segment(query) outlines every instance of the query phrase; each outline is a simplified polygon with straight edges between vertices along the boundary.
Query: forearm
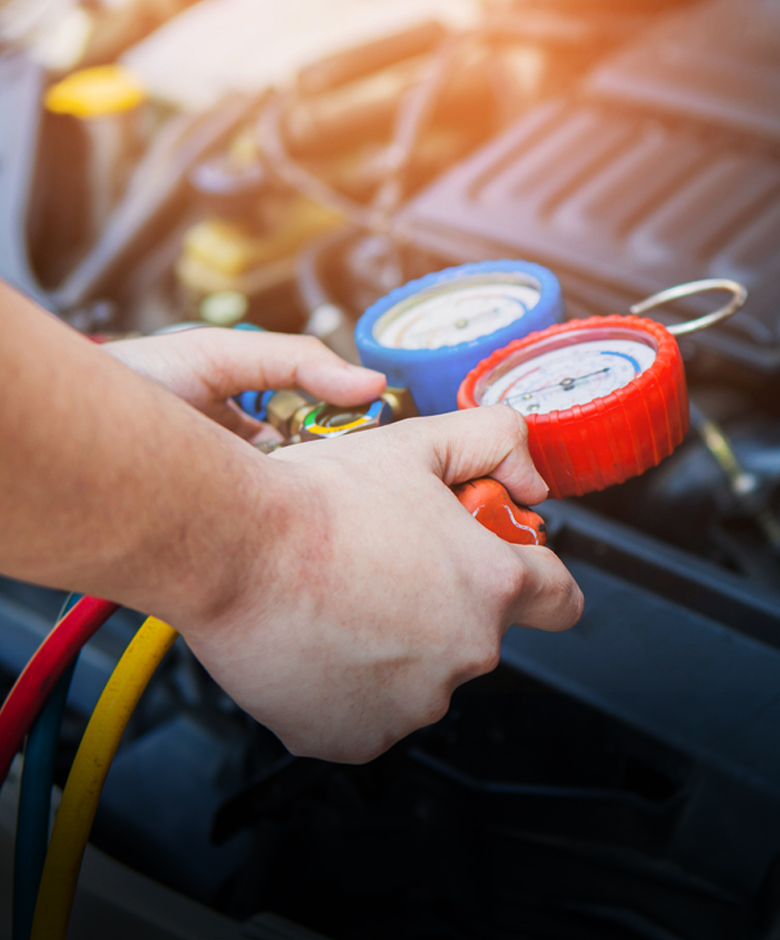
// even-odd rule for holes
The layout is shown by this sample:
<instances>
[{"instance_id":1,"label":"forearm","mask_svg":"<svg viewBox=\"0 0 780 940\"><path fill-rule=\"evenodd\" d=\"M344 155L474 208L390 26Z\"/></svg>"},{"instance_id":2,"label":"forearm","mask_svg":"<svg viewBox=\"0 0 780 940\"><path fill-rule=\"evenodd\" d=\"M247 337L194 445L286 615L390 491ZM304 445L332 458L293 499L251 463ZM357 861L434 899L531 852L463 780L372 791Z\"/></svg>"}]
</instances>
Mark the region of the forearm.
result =
<instances>
[{"instance_id":1,"label":"forearm","mask_svg":"<svg viewBox=\"0 0 780 940\"><path fill-rule=\"evenodd\" d=\"M229 600L234 588L229 572L240 578L242 556L263 551L257 525L249 520L273 515L274 463L167 391L130 371L100 349L0 284L1 323L0 366L6 392L0 404L0 512L3 534L0 543L0 571L7 575L55 587L95 594L166 617L220 606Z\"/></svg>"}]
</instances>

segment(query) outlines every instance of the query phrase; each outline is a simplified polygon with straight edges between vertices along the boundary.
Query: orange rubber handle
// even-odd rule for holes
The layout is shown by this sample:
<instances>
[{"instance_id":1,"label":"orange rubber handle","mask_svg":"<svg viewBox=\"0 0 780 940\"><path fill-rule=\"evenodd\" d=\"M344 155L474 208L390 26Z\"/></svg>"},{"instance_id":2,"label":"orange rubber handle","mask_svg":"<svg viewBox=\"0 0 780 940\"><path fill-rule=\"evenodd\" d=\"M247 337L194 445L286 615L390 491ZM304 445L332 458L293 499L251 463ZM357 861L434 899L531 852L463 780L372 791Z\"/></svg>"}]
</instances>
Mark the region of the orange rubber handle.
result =
<instances>
[{"instance_id":1,"label":"orange rubber handle","mask_svg":"<svg viewBox=\"0 0 780 940\"><path fill-rule=\"evenodd\" d=\"M502 484L491 478L484 477L452 487L453 491L460 501L476 520L498 536L511 543L527 545L546 545L546 524L538 514L527 508L515 504Z\"/></svg>"}]
</instances>

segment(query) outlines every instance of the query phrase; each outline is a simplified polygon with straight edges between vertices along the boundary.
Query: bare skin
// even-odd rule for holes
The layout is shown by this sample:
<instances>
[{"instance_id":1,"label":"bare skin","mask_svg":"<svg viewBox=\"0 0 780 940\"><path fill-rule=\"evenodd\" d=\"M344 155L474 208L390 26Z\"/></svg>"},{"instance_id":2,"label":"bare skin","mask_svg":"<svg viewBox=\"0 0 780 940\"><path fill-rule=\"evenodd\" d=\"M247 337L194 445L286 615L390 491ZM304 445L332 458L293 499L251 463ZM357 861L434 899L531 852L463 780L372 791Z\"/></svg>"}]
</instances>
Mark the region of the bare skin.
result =
<instances>
[{"instance_id":1,"label":"bare skin","mask_svg":"<svg viewBox=\"0 0 780 940\"><path fill-rule=\"evenodd\" d=\"M6 393L0 401L0 572L28 581L102 596L160 617L176 627L216 680L248 711L273 730L294 753L354 762L369 760L416 728L440 718L458 684L496 667L502 636L511 623L546 630L565 630L581 616L582 594L558 558L547 549L506 544L474 521L449 490L449 485L490 473L521 503L541 502L547 491L529 459L524 420L504 405L408 422L334 441L305 444L266 456L245 442L269 431L234 410L228 398L244 389L300 387L337 404L355 404L375 398L385 383L379 374L349 366L311 338L207 329L97 347L0 284L0 362Z\"/></svg>"}]
</instances>

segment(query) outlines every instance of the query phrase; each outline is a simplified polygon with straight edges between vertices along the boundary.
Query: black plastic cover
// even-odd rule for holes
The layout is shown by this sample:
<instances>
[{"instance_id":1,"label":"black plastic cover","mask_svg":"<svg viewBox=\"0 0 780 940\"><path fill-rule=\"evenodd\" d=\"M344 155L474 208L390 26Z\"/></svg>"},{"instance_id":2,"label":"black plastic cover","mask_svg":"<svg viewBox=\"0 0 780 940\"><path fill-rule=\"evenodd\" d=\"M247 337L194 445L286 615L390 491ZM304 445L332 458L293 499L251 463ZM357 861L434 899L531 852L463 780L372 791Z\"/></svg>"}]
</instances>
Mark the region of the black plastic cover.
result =
<instances>
[{"instance_id":1,"label":"black plastic cover","mask_svg":"<svg viewBox=\"0 0 780 940\"><path fill-rule=\"evenodd\" d=\"M473 261L475 254L522 257L542 262L563 276L567 272L622 289L634 300L678 283L711 277L731 277L745 284L750 292L749 304L732 322L752 347L745 355L755 354L767 368L780 368L780 159L769 149L705 127L633 113L623 108L594 102L554 101L532 111L509 131L438 181L413 202L403 220L415 239L440 249L435 242L453 232L489 243L480 251L471 246L459 249ZM730 354L740 356L739 345L730 344Z\"/></svg>"},{"instance_id":2,"label":"black plastic cover","mask_svg":"<svg viewBox=\"0 0 780 940\"><path fill-rule=\"evenodd\" d=\"M780 4L775 0L718 0L696 6L664 21L653 33L619 54L597 71L588 83L589 90L608 98L675 112L686 116L713 121L761 137L780 141Z\"/></svg>"},{"instance_id":3,"label":"black plastic cover","mask_svg":"<svg viewBox=\"0 0 780 940\"><path fill-rule=\"evenodd\" d=\"M746 307L724 328L700 334L696 342L715 347L728 357L766 371L780 371L780 154L772 138L780 135L780 60L757 52L780 46L780 5L774 0L728 3L718 0L674 14L650 40L601 67L578 94L537 105L502 135L449 172L412 202L401 221L407 236L420 246L459 261L506 256L527 258L549 266L561 277L569 299L601 312L623 312L628 303L675 284L710 277L731 277L745 284L751 293ZM740 29L735 28L735 8L743 12ZM753 34L763 23L767 35ZM765 18L748 14L763 9ZM687 309L702 310L700 302Z\"/></svg>"}]
</instances>

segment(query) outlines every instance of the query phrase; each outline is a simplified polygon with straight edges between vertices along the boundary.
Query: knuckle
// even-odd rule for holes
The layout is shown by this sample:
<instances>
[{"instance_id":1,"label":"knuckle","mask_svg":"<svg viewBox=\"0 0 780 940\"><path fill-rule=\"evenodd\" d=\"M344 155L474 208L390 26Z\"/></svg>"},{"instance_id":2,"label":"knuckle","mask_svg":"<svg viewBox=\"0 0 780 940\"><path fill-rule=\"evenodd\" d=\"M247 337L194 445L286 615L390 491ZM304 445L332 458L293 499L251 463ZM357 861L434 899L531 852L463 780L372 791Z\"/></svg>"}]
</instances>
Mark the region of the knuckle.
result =
<instances>
[{"instance_id":1,"label":"knuckle","mask_svg":"<svg viewBox=\"0 0 780 940\"><path fill-rule=\"evenodd\" d=\"M501 651L501 644L498 637L492 637L485 640L474 652L468 664L468 673L474 676L484 675L495 670L500 663Z\"/></svg>"},{"instance_id":2,"label":"knuckle","mask_svg":"<svg viewBox=\"0 0 780 940\"><path fill-rule=\"evenodd\" d=\"M343 763L348 763L357 765L366 764L376 759L388 750L396 741L396 739L384 735L380 735L348 750L339 754L336 760Z\"/></svg>"},{"instance_id":3,"label":"knuckle","mask_svg":"<svg viewBox=\"0 0 780 940\"><path fill-rule=\"evenodd\" d=\"M528 425L523 415L513 409L509 409L514 418L516 439L521 444L526 444L529 436Z\"/></svg>"},{"instance_id":4,"label":"knuckle","mask_svg":"<svg viewBox=\"0 0 780 940\"><path fill-rule=\"evenodd\" d=\"M516 442L520 445L524 445L528 438L528 426L523 416L513 408L506 405L500 405L495 408L496 417L501 424L502 432L513 437Z\"/></svg>"},{"instance_id":5,"label":"knuckle","mask_svg":"<svg viewBox=\"0 0 780 940\"><path fill-rule=\"evenodd\" d=\"M299 342L302 349L309 355L319 355L322 351L327 351L327 347L316 337L308 334L304 334L299 336Z\"/></svg>"},{"instance_id":6,"label":"knuckle","mask_svg":"<svg viewBox=\"0 0 780 940\"><path fill-rule=\"evenodd\" d=\"M398 739L397 735L379 730L372 733L363 732L353 735L336 736L323 740L310 741L305 738L285 737L282 742L293 757L303 757L356 765L368 763L387 751Z\"/></svg>"},{"instance_id":7,"label":"knuckle","mask_svg":"<svg viewBox=\"0 0 780 940\"><path fill-rule=\"evenodd\" d=\"M579 621L582 615L584 607L584 597L581 590L575 581L564 568L558 577L551 581L547 589L555 603L552 609L555 610L554 625L552 629L562 631L569 629Z\"/></svg>"},{"instance_id":8,"label":"knuckle","mask_svg":"<svg viewBox=\"0 0 780 940\"><path fill-rule=\"evenodd\" d=\"M510 557L511 564L503 576L498 591L499 598L505 607L512 607L522 595L527 591L529 582L529 574L527 570L522 564L518 564L518 559L514 551Z\"/></svg>"},{"instance_id":9,"label":"knuckle","mask_svg":"<svg viewBox=\"0 0 780 940\"><path fill-rule=\"evenodd\" d=\"M576 583L572 579L570 587L570 625L572 626L580 620L584 611L584 596L582 591Z\"/></svg>"},{"instance_id":10,"label":"knuckle","mask_svg":"<svg viewBox=\"0 0 780 940\"><path fill-rule=\"evenodd\" d=\"M443 691L439 691L438 693L431 696L422 711L420 725L422 727L434 724L441 720L448 713L450 706L450 693Z\"/></svg>"},{"instance_id":11,"label":"knuckle","mask_svg":"<svg viewBox=\"0 0 780 940\"><path fill-rule=\"evenodd\" d=\"M494 671L499 665L501 660L501 643L499 638L495 638L491 646L482 662L481 667L483 670L483 674Z\"/></svg>"}]
</instances>

